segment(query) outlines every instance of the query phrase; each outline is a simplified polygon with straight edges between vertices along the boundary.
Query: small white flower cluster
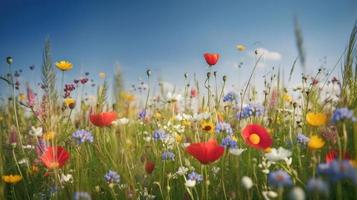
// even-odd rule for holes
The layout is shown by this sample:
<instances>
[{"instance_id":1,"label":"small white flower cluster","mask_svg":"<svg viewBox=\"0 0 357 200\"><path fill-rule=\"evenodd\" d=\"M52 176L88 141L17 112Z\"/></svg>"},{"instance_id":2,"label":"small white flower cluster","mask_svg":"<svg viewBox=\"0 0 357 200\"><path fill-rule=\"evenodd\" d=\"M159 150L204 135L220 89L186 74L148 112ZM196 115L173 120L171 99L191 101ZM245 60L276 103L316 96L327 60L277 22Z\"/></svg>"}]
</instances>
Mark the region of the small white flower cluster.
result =
<instances>
[{"instance_id":1,"label":"small white flower cluster","mask_svg":"<svg viewBox=\"0 0 357 200\"><path fill-rule=\"evenodd\" d=\"M41 127L36 127L32 126L29 132L30 135L36 137L41 137L43 134L43 128Z\"/></svg>"},{"instance_id":2,"label":"small white flower cluster","mask_svg":"<svg viewBox=\"0 0 357 200\"><path fill-rule=\"evenodd\" d=\"M278 193L274 191L263 191L262 194L265 200L268 200L278 197Z\"/></svg>"},{"instance_id":3,"label":"small white flower cluster","mask_svg":"<svg viewBox=\"0 0 357 200\"><path fill-rule=\"evenodd\" d=\"M242 154L246 149L244 148L229 148L229 153L233 155L238 156Z\"/></svg>"},{"instance_id":4,"label":"small white flower cluster","mask_svg":"<svg viewBox=\"0 0 357 200\"><path fill-rule=\"evenodd\" d=\"M262 171L264 174L269 174L270 171L269 168L272 164L273 163L265 158L267 157L263 157L262 159L262 163L258 164L258 166Z\"/></svg>"},{"instance_id":5,"label":"small white flower cluster","mask_svg":"<svg viewBox=\"0 0 357 200\"><path fill-rule=\"evenodd\" d=\"M73 183L73 176L70 174L61 174L61 178L60 181L62 184L67 183Z\"/></svg>"},{"instance_id":6,"label":"small white flower cluster","mask_svg":"<svg viewBox=\"0 0 357 200\"><path fill-rule=\"evenodd\" d=\"M116 126L123 125L127 125L129 123L129 119L125 117L121 118L120 118L112 122L113 125Z\"/></svg>"},{"instance_id":7,"label":"small white flower cluster","mask_svg":"<svg viewBox=\"0 0 357 200\"><path fill-rule=\"evenodd\" d=\"M139 193L142 198L143 196L143 199L149 200L157 198L155 197L157 196L150 194L149 194L148 190L145 186L142 192L141 190Z\"/></svg>"},{"instance_id":8,"label":"small white flower cluster","mask_svg":"<svg viewBox=\"0 0 357 200\"><path fill-rule=\"evenodd\" d=\"M272 148L270 152L265 154L265 156L272 164L276 164L274 163L280 161L285 161L288 167L289 166L290 166L292 162L292 158L290 157L292 154L292 152L288 150L283 148L284 147L279 147L278 149L274 148Z\"/></svg>"}]
</instances>

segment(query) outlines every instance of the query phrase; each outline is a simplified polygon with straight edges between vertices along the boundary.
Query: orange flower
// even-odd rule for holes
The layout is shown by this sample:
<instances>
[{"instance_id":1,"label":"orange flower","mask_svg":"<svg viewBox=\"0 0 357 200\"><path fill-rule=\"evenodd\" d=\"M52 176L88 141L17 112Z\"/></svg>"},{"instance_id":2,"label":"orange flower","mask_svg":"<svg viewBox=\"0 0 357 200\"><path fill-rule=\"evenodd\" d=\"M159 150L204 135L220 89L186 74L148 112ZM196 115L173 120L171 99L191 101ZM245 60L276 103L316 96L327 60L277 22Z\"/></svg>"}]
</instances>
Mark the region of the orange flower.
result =
<instances>
[{"instance_id":1,"label":"orange flower","mask_svg":"<svg viewBox=\"0 0 357 200\"><path fill-rule=\"evenodd\" d=\"M15 184L22 180L22 176L18 175L14 175L10 174L11 175L6 175L2 176L3 181L6 183Z\"/></svg>"},{"instance_id":2,"label":"orange flower","mask_svg":"<svg viewBox=\"0 0 357 200\"><path fill-rule=\"evenodd\" d=\"M312 126L320 126L325 125L327 120L327 116L323 113L320 113L308 112L306 116L306 121Z\"/></svg>"}]
</instances>

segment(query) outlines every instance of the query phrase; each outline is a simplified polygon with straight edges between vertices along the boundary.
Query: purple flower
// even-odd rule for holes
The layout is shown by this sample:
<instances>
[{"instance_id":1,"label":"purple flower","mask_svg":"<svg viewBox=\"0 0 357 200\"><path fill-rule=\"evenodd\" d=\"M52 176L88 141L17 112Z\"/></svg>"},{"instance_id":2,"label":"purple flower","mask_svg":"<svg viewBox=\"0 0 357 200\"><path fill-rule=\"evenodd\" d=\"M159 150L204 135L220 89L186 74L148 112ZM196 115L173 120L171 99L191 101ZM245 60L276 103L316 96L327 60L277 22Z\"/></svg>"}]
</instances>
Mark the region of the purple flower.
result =
<instances>
[{"instance_id":1,"label":"purple flower","mask_svg":"<svg viewBox=\"0 0 357 200\"><path fill-rule=\"evenodd\" d=\"M303 134L301 133L300 132L297 136L297 142L303 145L307 145L308 141L309 143L310 138L309 138Z\"/></svg>"},{"instance_id":2,"label":"purple flower","mask_svg":"<svg viewBox=\"0 0 357 200\"><path fill-rule=\"evenodd\" d=\"M74 195L73 199L76 200L91 200L91 197L89 193L87 192L75 192Z\"/></svg>"},{"instance_id":3,"label":"purple flower","mask_svg":"<svg viewBox=\"0 0 357 200\"><path fill-rule=\"evenodd\" d=\"M138 115L139 115L139 119L144 120L147 114L146 110L145 109L141 111Z\"/></svg>"},{"instance_id":4,"label":"purple flower","mask_svg":"<svg viewBox=\"0 0 357 200\"><path fill-rule=\"evenodd\" d=\"M250 118L248 117L255 116L260 116L264 114L265 110L263 106L258 104L250 104L245 106L244 106L240 112L238 112L236 116L238 120L243 119Z\"/></svg>"},{"instance_id":5,"label":"purple flower","mask_svg":"<svg viewBox=\"0 0 357 200\"><path fill-rule=\"evenodd\" d=\"M40 157L46 150L48 146L45 141L44 139L40 138L37 145L35 149L36 151L37 156Z\"/></svg>"},{"instance_id":6,"label":"purple flower","mask_svg":"<svg viewBox=\"0 0 357 200\"><path fill-rule=\"evenodd\" d=\"M118 173L114 171L110 170L104 175L105 182L106 181L108 183L119 183L120 181L120 175L118 175Z\"/></svg>"},{"instance_id":7,"label":"purple flower","mask_svg":"<svg viewBox=\"0 0 357 200\"><path fill-rule=\"evenodd\" d=\"M326 175L331 181L336 182L340 180L346 180L344 179L350 180L356 184L357 184L357 173L356 169L352 166L349 160L334 160L330 163L321 163L318 165L317 172L322 175Z\"/></svg>"},{"instance_id":8,"label":"purple flower","mask_svg":"<svg viewBox=\"0 0 357 200\"><path fill-rule=\"evenodd\" d=\"M226 137L222 140L221 145L225 147L226 148L232 148L234 149L238 147L237 144L238 143L229 136L228 136Z\"/></svg>"},{"instance_id":9,"label":"purple flower","mask_svg":"<svg viewBox=\"0 0 357 200\"><path fill-rule=\"evenodd\" d=\"M307 186L307 191L312 192L317 192L322 193L327 195L329 191L329 189L328 184L321 179L319 178L315 179L317 178L312 178L308 181Z\"/></svg>"},{"instance_id":10,"label":"purple flower","mask_svg":"<svg viewBox=\"0 0 357 200\"><path fill-rule=\"evenodd\" d=\"M274 187L283 187L290 186L292 185L292 181L290 175L286 172L282 170L276 170L278 171L271 172L268 176L268 181L269 185L273 186Z\"/></svg>"},{"instance_id":11,"label":"purple flower","mask_svg":"<svg viewBox=\"0 0 357 200\"><path fill-rule=\"evenodd\" d=\"M352 120L353 122L357 121L355 117L353 115L353 111L348 109L348 108L344 107L346 108L337 108L334 112L332 118L332 122L334 123L338 123L336 122L349 119Z\"/></svg>"},{"instance_id":12,"label":"purple flower","mask_svg":"<svg viewBox=\"0 0 357 200\"><path fill-rule=\"evenodd\" d=\"M166 139L167 137L167 135L164 130L160 129L156 130L155 130L153 134L153 138L155 142L156 141L161 140L161 141Z\"/></svg>"},{"instance_id":13,"label":"purple flower","mask_svg":"<svg viewBox=\"0 0 357 200\"><path fill-rule=\"evenodd\" d=\"M188 173L188 179L194 181L198 182L198 183L202 181L203 180L203 176L193 171L193 173L192 171L189 175Z\"/></svg>"},{"instance_id":14,"label":"purple flower","mask_svg":"<svg viewBox=\"0 0 357 200\"><path fill-rule=\"evenodd\" d=\"M169 151L166 151L162 153L162 160L174 160L175 158L175 154L174 153Z\"/></svg>"},{"instance_id":15,"label":"purple flower","mask_svg":"<svg viewBox=\"0 0 357 200\"><path fill-rule=\"evenodd\" d=\"M9 142L11 146L12 145L14 147L16 147L18 139L17 136L17 132L15 127L13 125L10 130Z\"/></svg>"},{"instance_id":16,"label":"purple flower","mask_svg":"<svg viewBox=\"0 0 357 200\"><path fill-rule=\"evenodd\" d=\"M77 144L81 144L85 142L89 142L92 143L94 138L93 139L93 135L89 132L85 130L78 130L72 134L73 139L75 139L77 143Z\"/></svg>"},{"instance_id":17,"label":"purple flower","mask_svg":"<svg viewBox=\"0 0 357 200\"><path fill-rule=\"evenodd\" d=\"M36 97L32 90L29 86L28 84L27 86L27 90L26 90L27 92L27 96L28 106L32 107L34 106Z\"/></svg>"},{"instance_id":18,"label":"purple flower","mask_svg":"<svg viewBox=\"0 0 357 200\"><path fill-rule=\"evenodd\" d=\"M223 98L223 102L234 102L232 101L236 100L236 94L234 92L230 92L226 94Z\"/></svg>"},{"instance_id":19,"label":"purple flower","mask_svg":"<svg viewBox=\"0 0 357 200\"><path fill-rule=\"evenodd\" d=\"M217 124L216 122L215 131L217 133L219 133L224 132L230 135L233 134L233 131L230 124L225 122L218 122Z\"/></svg>"}]
</instances>

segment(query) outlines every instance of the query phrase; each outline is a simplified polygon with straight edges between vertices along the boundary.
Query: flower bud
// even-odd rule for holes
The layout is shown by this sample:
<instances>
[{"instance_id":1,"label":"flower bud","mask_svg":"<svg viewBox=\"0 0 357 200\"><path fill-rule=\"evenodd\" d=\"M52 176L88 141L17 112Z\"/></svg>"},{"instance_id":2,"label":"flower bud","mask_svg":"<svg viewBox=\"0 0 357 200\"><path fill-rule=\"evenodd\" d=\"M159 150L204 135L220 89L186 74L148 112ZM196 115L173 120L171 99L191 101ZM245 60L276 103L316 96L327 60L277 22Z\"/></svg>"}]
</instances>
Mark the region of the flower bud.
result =
<instances>
[{"instance_id":1,"label":"flower bud","mask_svg":"<svg viewBox=\"0 0 357 200\"><path fill-rule=\"evenodd\" d=\"M225 74L223 77L223 82L226 82L227 78L227 76Z\"/></svg>"},{"instance_id":2,"label":"flower bud","mask_svg":"<svg viewBox=\"0 0 357 200\"><path fill-rule=\"evenodd\" d=\"M151 70L149 68L146 72L147 76L149 77L151 74Z\"/></svg>"},{"instance_id":3,"label":"flower bud","mask_svg":"<svg viewBox=\"0 0 357 200\"><path fill-rule=\"evenodd\" d=\"M6 61L10 66L13 62L13 58L10 56L9 55L6 59Z\"/></svg>"}]
</instances>

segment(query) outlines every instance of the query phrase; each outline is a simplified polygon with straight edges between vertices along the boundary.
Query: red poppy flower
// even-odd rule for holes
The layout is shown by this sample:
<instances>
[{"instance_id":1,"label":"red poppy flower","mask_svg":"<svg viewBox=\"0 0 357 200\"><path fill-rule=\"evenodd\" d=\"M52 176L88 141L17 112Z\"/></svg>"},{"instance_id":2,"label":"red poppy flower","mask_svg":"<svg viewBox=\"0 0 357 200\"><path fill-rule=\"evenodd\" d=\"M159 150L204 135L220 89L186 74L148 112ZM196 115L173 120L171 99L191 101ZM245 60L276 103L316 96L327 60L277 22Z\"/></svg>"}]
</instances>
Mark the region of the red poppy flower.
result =
<instances>
[{"instance_id":1,"label":"red poppy flower","mask_svg":"<svg viewBox=\"0 0 357 200\"><path fill-rule=\"evenodd\" d=\"M249 124L244 128L242 132L242 136L247 144L255 148L260 149L266 149L272 145L272 139L270 135L267 130L263 127L257 124Z\"/></svg>"},{"instance_id":2,"label":"red poppy flower","mask_svg":"<svg viewBox=\"0 0 357 200\"><path fill-rule=\"evenodd\" d=\"M185 150L203 164L209 164L217 160L223 155L224 151L224 147L218 145L216 140L215 139L211 139L207 142L195 143L190 144Z\"/></svg>"},{"instance_id":3,"label":"red poppy flower","mask_svg":"<svg viewBox=\"0 0 357 200\"><path fill-rule=\"evenodd\" d=\"M53 147L48 147L45 152L44 152L40 158L40 159L47 168L50 169L60 168L66 163L69 158L70 154L62 147L60 146L57 146Z\"/></svg>"},{"instance_id":4,"label":"red poppy flower","mask_svg":"<svg viewBox=\"0 0 357 200\"><path fill-rule=\"evenodd\" d=\"M326 163L330 163L331 162L337 158L339 158L339 152L336 150L330 150L325 156ZM346 151L343 155L343 159L346 160L350 160L351 158L350 156Z\"/></svg>"},{"instance_id":5,"label":"red poppy flower","mask_svg":"<svg viewBox=\"0 0 357 200\"><path fill-rule=\"evenodd\" d=\"M191 94L190 93L191 98L193 98L197 97L198 93L196 89L194 88L192 88L190 92Z\"/></svg>"},{"instance_id":6,"label":"red poppy flower","mask_svg":"<svg viewBox=\"0 0 357 200\"><path fill-rule=\"evenodd\" d=\"M204 57L208 65L211 66L216 64L220 56L221 55L217 54L206 53L205 52Z\"/></svg>"},{"instance_id":7,"label":"red poppy flower","mask_svg":"<svg viewBox=\"0 0 357 200\"><path fill-rule=\"evenodd\" d=\"M155 163L152 162L148 160L145 162L145 171L149 174L153 173L152 172L155 168Z\"/></svg>"},{"instance_id":8,"label":"red poppy flower","mask_svg":"<svg viewBox=\"0 0 357 200\"><path fill-rule=\"evenodd\" d=\"M101 127L110 126L115 119L117 118L117 114L114 112L101 112L103 113L95 114L90 114L90 119L91 123L95 125L96 126Z\"/></svg>"}]
</instances>

